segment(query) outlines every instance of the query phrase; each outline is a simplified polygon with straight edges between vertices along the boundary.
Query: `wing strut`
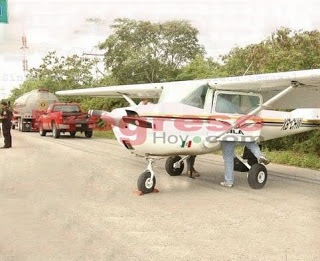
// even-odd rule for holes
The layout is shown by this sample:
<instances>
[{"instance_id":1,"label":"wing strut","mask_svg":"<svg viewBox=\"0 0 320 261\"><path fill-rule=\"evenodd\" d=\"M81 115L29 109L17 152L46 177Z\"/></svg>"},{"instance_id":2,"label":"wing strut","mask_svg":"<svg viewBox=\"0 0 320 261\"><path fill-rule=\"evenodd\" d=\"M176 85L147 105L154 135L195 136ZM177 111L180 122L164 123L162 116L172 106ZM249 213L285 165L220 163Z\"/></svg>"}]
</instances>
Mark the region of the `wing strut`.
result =
<instances>
[{"instance_id":1,"label":"wing strut","mask_svg":"<svg viewBox=\"0 0 320 261\"><path fill-rule=\"evenodd\" d=\"M132 106L136 106L137 105L131 98L124 94L122 94L123 98Z\"/></svg>"}]
</instances>

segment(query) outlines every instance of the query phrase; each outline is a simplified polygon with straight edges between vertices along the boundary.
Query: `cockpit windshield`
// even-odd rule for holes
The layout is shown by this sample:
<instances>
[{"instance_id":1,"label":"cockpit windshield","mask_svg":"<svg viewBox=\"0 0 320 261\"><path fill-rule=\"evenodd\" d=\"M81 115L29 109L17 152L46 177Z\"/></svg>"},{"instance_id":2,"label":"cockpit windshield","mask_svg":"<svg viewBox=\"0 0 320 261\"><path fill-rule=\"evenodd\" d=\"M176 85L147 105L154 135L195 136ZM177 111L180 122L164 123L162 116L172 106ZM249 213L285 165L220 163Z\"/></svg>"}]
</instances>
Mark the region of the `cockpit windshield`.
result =
<instances>
[{"instance_id":1,"label":"cockpit windshield","mask_svg":"<svg viewBox=\"0 0 320 261\"><path fill-rule=\"evenodd\" d=\"M219 93L217 97L216 103L215 110L218 113L241 114L247 114L258 107L260 104L260 97L256 95L236 94L223 93Z\"/></svg>"},{"instance_id":2,"label":"cockpit windshield","mask_svg":"<svg viewBox=\"0 0 320 261\"><path fill-rule=\"evenodd\" d=\"M205 85L201 86L192 92L181 101L183 104L203 109L204 107L206 96L208 89L208 85Z\"/></svg>"},{"instance_id":3,"label":"cockpit windshield","mask_svg":"<svg viewBox=\"0 0 320 261\"><path fill-rule=\"evenodd\" d=\"M208 89L207 80L196 80L192 81L186 81L176 82L174 87L167 86L162 92L158 102L159 104L164 103L181 103L200 108L203 108L204 103L206 94Z\"/></svg>"}]
</instances>

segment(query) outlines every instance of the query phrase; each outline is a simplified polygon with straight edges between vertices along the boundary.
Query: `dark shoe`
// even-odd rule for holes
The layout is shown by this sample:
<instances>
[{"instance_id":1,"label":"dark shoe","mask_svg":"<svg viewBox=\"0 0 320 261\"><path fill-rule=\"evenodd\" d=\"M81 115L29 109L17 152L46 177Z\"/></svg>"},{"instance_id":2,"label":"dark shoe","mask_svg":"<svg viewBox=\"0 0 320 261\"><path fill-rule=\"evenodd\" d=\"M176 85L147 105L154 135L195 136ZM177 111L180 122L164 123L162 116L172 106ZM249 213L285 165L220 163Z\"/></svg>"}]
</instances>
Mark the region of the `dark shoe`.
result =
<instances>
[{"instance_id":1,"label":"dark shoe","mask_svg":"<svg viewBox=\"0 0 320 261\"><path fill-rule=\"evenodd\" d=\"M187 174L190 178L194 179L193 174L192 176L192 171L187 171Z\"/></svg>"},{"instance_id":2,"label":"dark shoe","mask_svg":"<svg viewBox=\"0 0 320 261\"><path fill-rule=\"evenodd\" d=\"M187 171L187 175L191 178L201 177L200 176L200 175L197 171L193 170L194 171Z\"/></svg>"},{"instance_id":3,"label":"dark shoe","mask_svg":"<svg viewBox=\"0 0 320 261\"><path fill-rule=\"evenodd\" d=\"M11 147L8 146L4 146L0 148L1 149L6 149Z\"/></svg>"},{"instance_id":4,"label":"dark shoe","mask_svg":"<svg viewBox=\"0 0 320 261\"><path fill-rule=\"evenodd\" d=\"M259 163L263 163L264 165L268 165L270 162L270 160L266 158L266 157L262 155L259 159L258 161Z\"/></svg>"},{"instance_id":5,"label":"dark shoe","mask_svg":"<svg viewBox=\"0 0 320 261\"><path fill-rule=\"evenodd\" d=\"M195 169L192 171L192 176L195 177L200 177L199 171L198 173Z\"/></svg>"}]
</instances>

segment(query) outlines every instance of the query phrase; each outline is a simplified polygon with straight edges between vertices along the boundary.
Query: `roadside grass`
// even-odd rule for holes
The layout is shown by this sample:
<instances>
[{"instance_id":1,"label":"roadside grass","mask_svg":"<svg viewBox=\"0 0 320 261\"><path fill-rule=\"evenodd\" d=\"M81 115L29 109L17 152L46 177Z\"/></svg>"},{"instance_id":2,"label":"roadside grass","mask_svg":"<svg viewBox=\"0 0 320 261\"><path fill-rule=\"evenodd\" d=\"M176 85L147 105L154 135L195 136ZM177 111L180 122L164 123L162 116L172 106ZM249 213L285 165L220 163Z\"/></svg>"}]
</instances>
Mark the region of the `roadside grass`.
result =
<instances>
[{"instance_id":1,"label":"roadside grass","mask_svg":"<svg viewBox=\"0 0 320 261\"><path fill-rule=\"evenodd\" d=\"M300 167L313 169L320 170L320 159L317 155L310 153L303 153L291 151L285 151L269 150L265 148L262 152L270 159L272 163L295 166ZM111 139L115 139L114 133L111 129L110 131L95 131L93 135L95 137ZM236 153L242 156L243 147L236 147ZM221 150L216 154L222 155Z\"/></svg>"},{"instance_id":2,"label":"roadside grass","mask_svg":"<svg viewBox=\"0 0 320 261\"><path fill-rule=\"evenodd\" d=\"M94 137L104 138L111 139L116 139L114 134L112 130L108 130L110 131L94 131L93 134Z\"/></svg>"},{"instance_id":3,"label":"roadside grass","mask_svg":"<svg viewBox=\"0 0 320 261\"><path fill-rule=\"evenodd\" d=\"M291 151L272 151L264 150L265 155L271 160L271 162L279 164L290 165L300 167L313 169L320 170L320 159L317 155L309 153L302 153Z\"/></svg>"}]
</instances>

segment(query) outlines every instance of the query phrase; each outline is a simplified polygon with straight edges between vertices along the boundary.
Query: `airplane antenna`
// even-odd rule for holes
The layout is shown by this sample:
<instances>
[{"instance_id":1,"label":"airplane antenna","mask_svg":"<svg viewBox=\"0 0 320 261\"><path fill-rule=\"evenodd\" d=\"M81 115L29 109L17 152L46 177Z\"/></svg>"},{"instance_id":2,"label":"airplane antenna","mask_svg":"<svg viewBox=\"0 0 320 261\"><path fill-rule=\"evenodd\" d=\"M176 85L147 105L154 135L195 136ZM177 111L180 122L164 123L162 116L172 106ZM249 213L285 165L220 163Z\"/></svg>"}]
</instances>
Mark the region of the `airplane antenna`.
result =
<instances>
[{"instance_id":1,"label":"airplane antenna","mask_svg":"<svg viewBox=\"0 0 320 261\"><path fill-rule=\"evenodd\" d=\"M253 61L252 61L243 75L244 76L245 76L251 67L253 63Z\"/></svg>"}]
</instances>

